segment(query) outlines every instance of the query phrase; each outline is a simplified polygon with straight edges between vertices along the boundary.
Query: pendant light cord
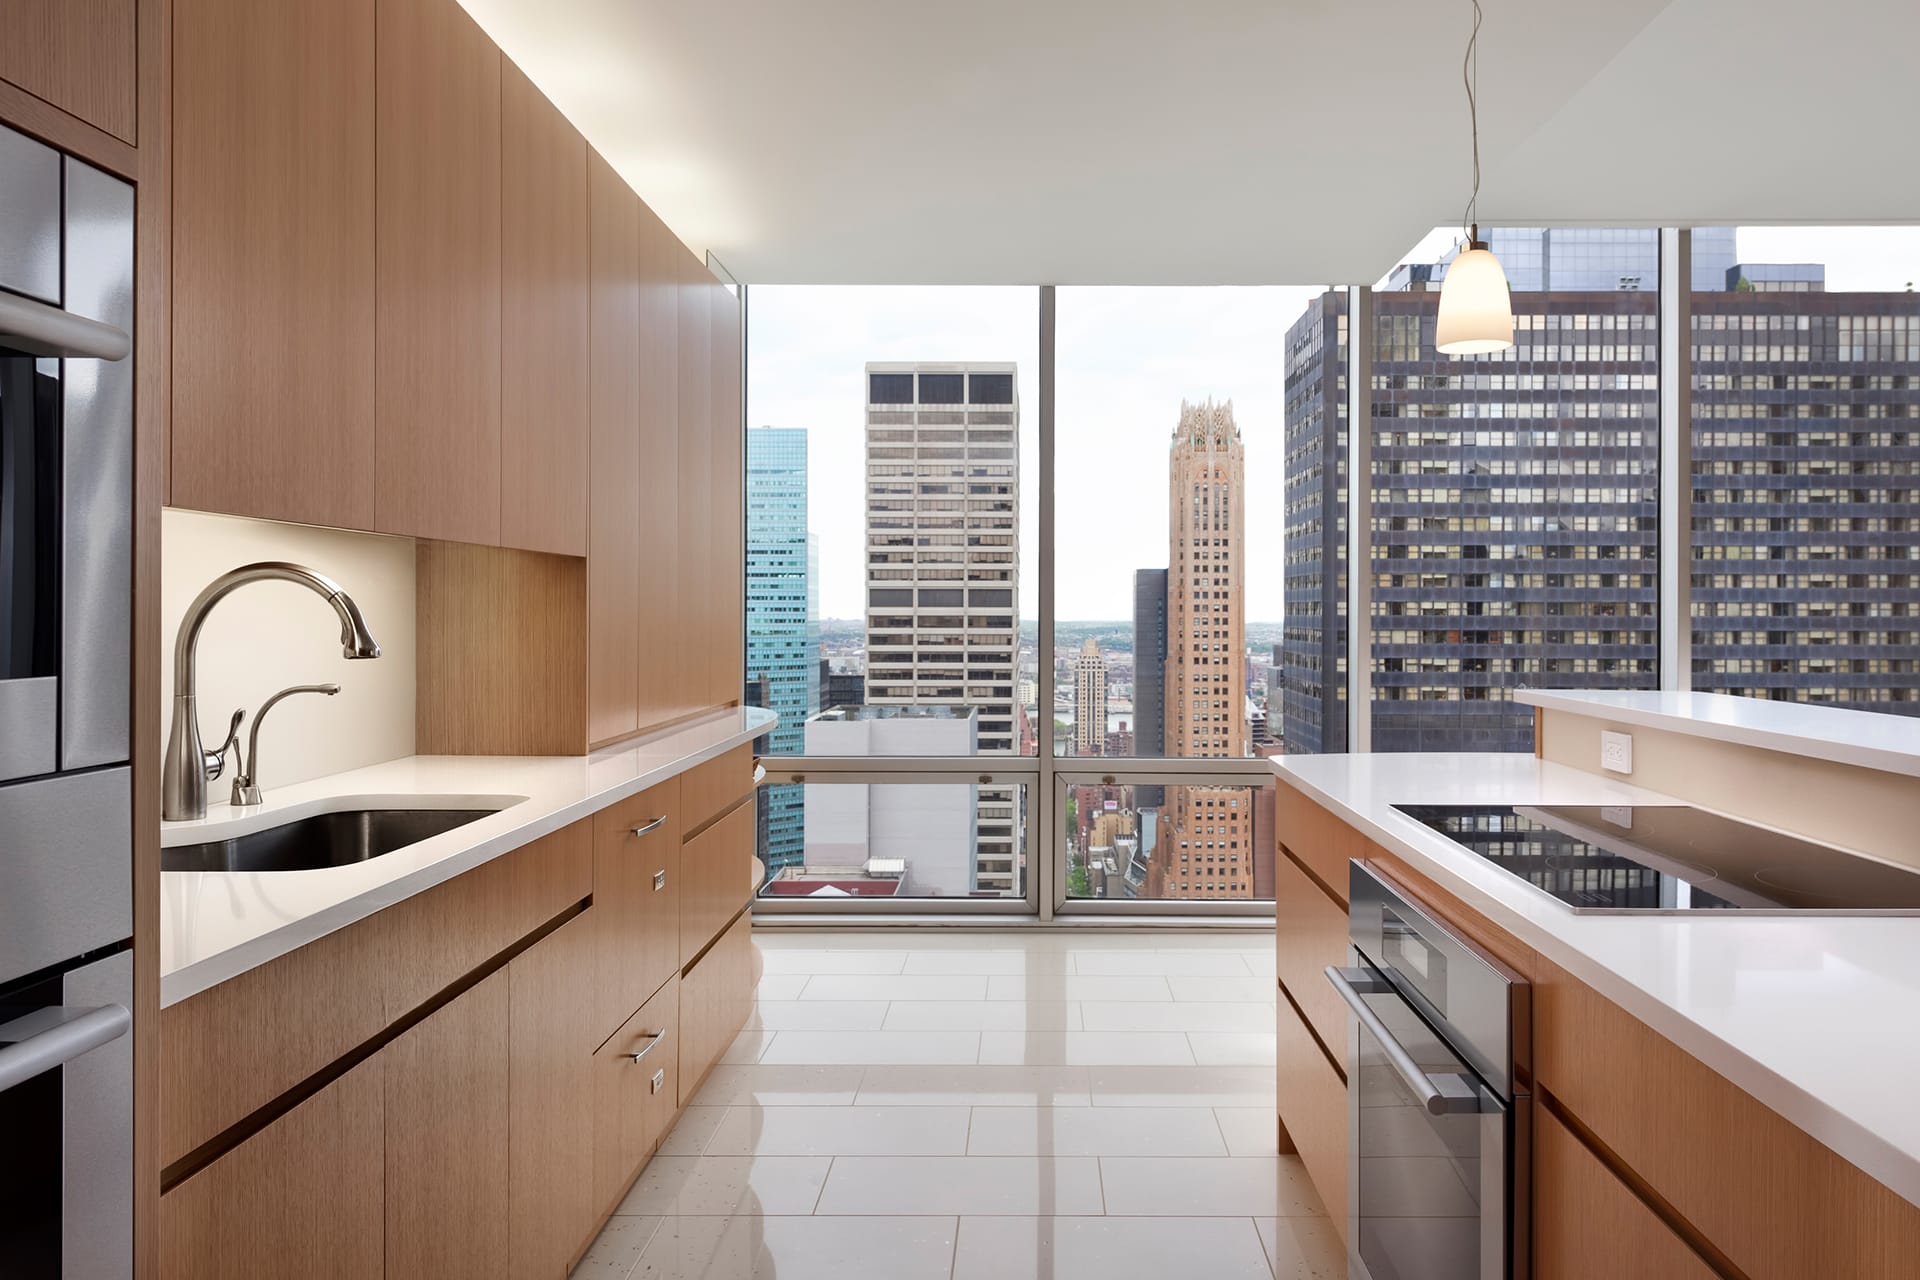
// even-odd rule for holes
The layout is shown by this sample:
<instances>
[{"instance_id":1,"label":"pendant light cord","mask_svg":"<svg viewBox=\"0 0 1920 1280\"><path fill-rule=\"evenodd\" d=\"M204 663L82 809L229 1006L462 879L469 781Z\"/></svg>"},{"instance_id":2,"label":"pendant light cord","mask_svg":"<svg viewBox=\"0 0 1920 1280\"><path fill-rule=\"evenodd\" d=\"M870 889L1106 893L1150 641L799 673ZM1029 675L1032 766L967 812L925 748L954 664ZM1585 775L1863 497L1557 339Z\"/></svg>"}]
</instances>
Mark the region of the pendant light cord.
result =
<instances>
[{"instance_id":1,"label":"pendant light cord","mask_svg":"<svg viewBox=\"0 0 1920 1280\"><path fill-rule=\"evenodd\" d=\"M1462 67L1463 83L1469 108L1472 149L1472 190L1463 219L1463 230L1467 231L1470 246L1477 242L1477 199L1481 178L1481 172L1477 127L1477 42L1483 16L1480 0L1473 0L1474 21Z\"/></svg>"}]
</instances>

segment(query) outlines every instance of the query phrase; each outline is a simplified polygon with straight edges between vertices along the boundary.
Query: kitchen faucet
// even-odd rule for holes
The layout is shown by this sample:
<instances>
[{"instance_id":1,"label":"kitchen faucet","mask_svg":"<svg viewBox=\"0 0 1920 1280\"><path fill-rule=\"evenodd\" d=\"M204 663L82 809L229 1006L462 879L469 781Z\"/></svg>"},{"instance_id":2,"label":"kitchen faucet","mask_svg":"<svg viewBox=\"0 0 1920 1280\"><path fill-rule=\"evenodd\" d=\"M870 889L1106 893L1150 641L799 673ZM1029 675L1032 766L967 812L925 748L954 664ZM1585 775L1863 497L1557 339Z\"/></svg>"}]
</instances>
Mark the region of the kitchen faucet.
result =
<instances>
[{"instance_id":1,"label":"kitchen faucet","mask_svg":"<svg viewBox=\"0 0 1920 1280\"><path fill-rule=\"evenodd\" d=\"M205 818L208 782L221 776L228 747L238 750L238 712L219 751L209 752L203 746L198 725L196 691L196 655L199 632L210 609L237 588L252 582L276 580L303 585L326 600L340 620L343 655L349 659L377 659L381 652L355 602L335 581L307 567L286 562L259 562L238 567L218 577L199 593L184 615L177 634L174 655L174 690L171 724L163 768L162 818L171 821Z\"/></svg>"},{"instance_id":2,"label":"kitchen faucet","mask_svg":"<svg viewBox=\"0 0 1920 1280\"><path fill-rule=\"evenodd\" d=\"M267 699L255 714L245 758L241 759L236 755L235 774L229 803L235 808L258 806L264 802L259 783L258 743L260 730L268 711L287 696L303 693L317 693L332 697L341 691L340 684L329 682L321 684L297 685L281 690Z\"/></svg>"}]
</instances>

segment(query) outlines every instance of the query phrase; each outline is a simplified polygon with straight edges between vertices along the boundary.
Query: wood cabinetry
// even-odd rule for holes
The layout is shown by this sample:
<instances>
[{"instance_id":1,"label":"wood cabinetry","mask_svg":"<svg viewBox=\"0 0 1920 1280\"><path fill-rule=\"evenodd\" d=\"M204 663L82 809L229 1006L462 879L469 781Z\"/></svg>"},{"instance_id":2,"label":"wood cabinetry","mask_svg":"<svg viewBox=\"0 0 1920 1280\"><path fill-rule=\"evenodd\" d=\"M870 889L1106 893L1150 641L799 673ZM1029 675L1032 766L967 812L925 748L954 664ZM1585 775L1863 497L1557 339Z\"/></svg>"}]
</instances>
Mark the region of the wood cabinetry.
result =
<instances>
[{"instance_id":1,"label":"wood cabinetry","mask_svg":"<svg viewBox=\"0 0 1920 1280\"><path fill-rule=\"evenodd\" d=\"M612 1213L671 1124L679 1103L680 982L677 976L669 980L594 1053L592 1099L594 1122L594 1200L600 1219Z\"/></svg>"},{"instance_id":2,"label":"wood cabinetry","mask_svg":"<svg viewBox=\"0 0 1920 1280\"><path fill-rule=\"evenodd\" d=\"M643 374L641 326L642 267L641 206L636 196L598 153L588 150L590 269L588 555L588 739L597 744L632 735L639 727L639 705L642 550L641 390Z\"/></svg>"},{"instance_id":3,"label":"wood cabinetry","mask_svg":"<svg viewBox=\"0 0 1920 1280\"><path fill-rule=\"evenodd\" d=\"M680 779L674 779L602 810L594 818L594 872L597 943L596 1026L603 1034L620 1024L681 968L678 923L682 888L679 810Z\"/></svg>"},{"instance_id":4,"label":"wood cabinetry","mask_svg":"<svg viewBox=\"0 0 1920 1280\"><path fill-rule=\"evenodd\" d=\"M560 1280L594 1223L594 1112L589 1102L592 1086L592 1051L598 1039L595 994L595 923L590 912L576 916L514 959L507 968L510 987L509 1129L508 1166L510 1182L509 1274L519 1280Z\"/></svg>"},{"instance_id":5,"label":"wood cabinetry","mask_svg":"<svg viewBox=\"0 0 1920 1280\"><path fill-rule=\"evenodd\" d=\"M752 1010L755 982L750 913L742 912L697 962L687 970L680 981L678 1105L685 1106L738 1033Z\"/></svg>"},{"instance_id":6,"label":"wood cabinetry","mask_svg":"<svg viewBox=\"0 0 1920 1280\"><path fill-rule=\"evenodd\" d=\"M1323 888L1283 848L1275 860L1277 978L1288 999L1305 1015L1307 1025L1326 1052L1345 1053L1347 1008L1324 975L1326 967L1345 965L1349 945L1346 903Z\"/></svg>"},{"instance_id":7,"label":"wood cabinetry","mask_svg":"<svg viewBox=\"0 0 1920 1280\"><path fill-rule=\"evenodd\" d=\"M294 0L266 5L242 0L176 0L174 125L172 502L197 509L358 529L374 526L375 208L375 0Z\"/></svg>"},{"instance_id":8,"label":"wood cabinetry","mask_svg":"<svg viewBox=\"0 0 1920 1280\"><path fill-rule=\"evenodd\" d=\"M378 0L376 132L377 173L376 528L385 532L484 544L499 542L501 491L502 235L501 53L456 0Z\"/></svg>"},{"instance_id":9,"label":"wood cabinetry","mask_svg":"<svg viewBox=\"0 0 1920 1280\"><path fill-rule=\"evenodd\" d=\"M1632 1276L1659 1277L1663 1280L1711 1280L1719 1274L1705 1262L1546 1108L1537 1108L1533 1130L1534 1275L1555 1280L1611 1280Z\"/></svg>"},{"instance_id":10,"label":"wood cabinetry","mask_svg":"<svg viewBox=\"0 0 1920 1280\"><path fill-rule=\"evenodd\" d=\"M170 1280L250 1280L268 1274L288 1280L376 1280L384 1274L384 1062L377 1057L359 1065L295 1107L161 1199L159 1229L160 1274Z\"/></svg>"},{"instance_id":11,"label":"wood cabinetry","mask_svg":"<svg viewBox=\"0 0 1920 1280\"><path fill-rule=\"evenodd\" d=\"M690 964L752 899L756 827L754 803L747 799L685 842L680 858L679 943L681 964Z\"/></svg>"},{"instance_id":12,"label":"wood cabinetry","mask_svg":"<svg viewBox=\"0 0 1920 1280\"><path fill-rule=\"evenodd\" d=\"M499 970L383 1048L385 1091L385 1199L386 1275L432 1280L509 1280L509 1164L501 1155L508 1150L509 1116L509 974Z\"/></svg>"},{"instance_id":13,"label":"wood cabinetry","mask_svg":"<svg viewBox=\"0 0 1920 1280\"><path fill-rule=\"evenodd\" d=\"M683 249L677 252L678 363L678 488L682 498L675 540L678 575L678 603L683 625L678 629L679 667L688 684L679 692L681 715L710 702L711 650L717 641L718 557L712 542L713 444L710 418L712 278L697 259Z\"/></svg>"},{"instance_id":14,"label":"wood cabinetry","mask_svg":"<svg viewBox=\"0 0 1920 1280\"><path fill-rule=\"evenodd\" d=\"M0 42L0 81L128 144L137 143L137 8L135 0L8 0L5 11L6 31ZM13 117L16 104L0 99Z\"/></svg>"},{"instance_id":15,"label":"wood cabinetry","mask_svg":"<svg viewBox=\"0 0 1920 1280\"><path fill-rule=\"evenodd\" d=\"M744 599L744 441L742 415L740 307L736 296L714 280L707 288L710 303L709 374L709 493L708 517L713 597L705 678L706 700L715 706L739 702L744 686L744 620L738 603Z\"/></svg>"},{"instance_id":16,"label":"wood cabinetry","mask_svg":"<svg viewBox=\"0 0 1920 1280\"><path fill-rule=\"evenodd\" d=\"M684 557L697 551L683 539L684 510L697 505L701 495L681 489L680 343L681 339L680 266L687 249L643 203L640 207L641 278L640 283L640 539L638 595L640 618L637 641L637 724L643 730L686 717L705 706L704 690L697 687L685 637L702 623L687 603L701 597L685 593Z\"/></svg>"},{"instance_id":17,"label":"wood cabinetry","mask_svg":"<svg viewBox=\"0 0 1920 1280\"><path fill-rule=\"evenodd\" d=\"M588 550L589 354L590 274L587 143L556 108L511 61L501 60L501 221L502 265L500 542L512 548L579 556Z\"/></svg>"}]
</instances>

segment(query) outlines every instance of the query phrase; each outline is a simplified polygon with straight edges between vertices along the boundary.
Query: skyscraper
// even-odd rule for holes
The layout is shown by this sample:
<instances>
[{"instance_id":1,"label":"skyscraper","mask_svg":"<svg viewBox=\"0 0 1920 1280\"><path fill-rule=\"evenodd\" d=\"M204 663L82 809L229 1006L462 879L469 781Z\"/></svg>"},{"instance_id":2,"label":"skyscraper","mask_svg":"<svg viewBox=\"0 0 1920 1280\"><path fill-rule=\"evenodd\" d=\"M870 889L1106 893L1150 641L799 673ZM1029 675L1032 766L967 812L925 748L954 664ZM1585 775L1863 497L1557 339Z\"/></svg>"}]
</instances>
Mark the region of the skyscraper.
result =
<instances>
[{"instance_id":1,"label":"skyscraper","mask_svg":"<svg viewBox=\"0 0 1920 1280\"><path fill-rule=\"evenodd\" d=\"M1167 645L1167 569L1140 569L1135 572L1133 623L1135 739L1139 749L1147 755L1165 750L1164 686Z\"/></svg>"},{"instance_id":2,"label":"skyscraper","mask_svg":"<svg viewBox=\"0 0 1920 1280\"><path fill-rule=\"evenodd\" d=\"M1170 512L1164 743L1169 757L1230 757L1251 754L1250 731L1245 712L1245 544L1244 449L1230 403L1209 403L1183 406L1170 446ZM1251 792L1245 788L1169 786L1162 817L1168 826L1149 868L1149 896L1186 899L1250 898L1254 893Z\"/></svg>"},{"instance_id":3,"label":"skyscraper","mask_svg":"<svg viewBox=\"0 0 1920 1280\"><path fill-rule=\"evenodd\" d=\"M1075 661L1074 743L1076 756L1097 756L1105 753L1107 709L1107 665L1095 639L1088 637Z\"/></svg>"},{"instance_id":4,"label":"skyscraper","mask_svg":"<svg viewBox=\"0 0 1920 1280\"><path fill-rule=\"evenodd\" d=\"M1010 754L1017 749L1015 706L1018 634L1019 420L1014 363L868 363L867 367L867 703L874 706L940 705L977 708L977 742L981 754ZM979 791L977 893L1018 893L1022 822L1016 789L982 787Z\"/></svg>"},{"instance_id":5,"label":"skyscraper","mask_svg":"<svg viewBox=\"0 0 1920 1280\"><path fill-rule=\"evenodd\" d=\"M805 429L762 427L747 431L746 462L746 656L748 684L758 683L765 705L779 714L779 723L765 739L769 754L800 754L804 749L804 721L820 709L819 668L820 635L817 588L808 525L808 443ZM803 851L803 788L795 784L762 788L760 794L768 871L799 862Z\"/></svg>"}]
</instances>

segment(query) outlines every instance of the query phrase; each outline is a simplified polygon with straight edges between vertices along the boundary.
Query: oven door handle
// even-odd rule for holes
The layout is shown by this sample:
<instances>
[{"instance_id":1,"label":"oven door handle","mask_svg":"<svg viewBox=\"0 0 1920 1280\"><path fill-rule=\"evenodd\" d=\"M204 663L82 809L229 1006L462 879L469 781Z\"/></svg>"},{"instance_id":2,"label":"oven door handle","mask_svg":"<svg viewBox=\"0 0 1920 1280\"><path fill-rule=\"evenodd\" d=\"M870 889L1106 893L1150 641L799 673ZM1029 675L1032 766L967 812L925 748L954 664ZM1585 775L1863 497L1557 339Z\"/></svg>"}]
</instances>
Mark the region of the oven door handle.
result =
<instances>
[{"instance_id":1,"label":"oven door handle","mask_svg":"<svg viewBox=\"0 0 1920 1280\"><path fill-rule=\"evenodd\" d=\"M89 1008L56 1008L29 1015L0 1028L0 1038L5 1038L10 1028L25 1032L28 1025L50 1024L0 1048L0 1092L62 1065L126 1034L132 1026L131 1012L119 1003Z\"/></svg>"},{"instance_id":2,"label":"oven door handle","mask_svg":"<svg viewBox=\"0 0 1920 1280\"><path fill-rule=\"evenodd\" d=\"M1381 1045L1389 1065L1430 1115L1478 1113L1489 1109L1480 1087L1459 1073L1430 1074L1418 1064L1380 1018L1362 999L1361 987L1371 991L1391 990L1363 969L1348 970L1328 965L1324 974L1362 1026Z\"/></svg>"}]
</instances>

